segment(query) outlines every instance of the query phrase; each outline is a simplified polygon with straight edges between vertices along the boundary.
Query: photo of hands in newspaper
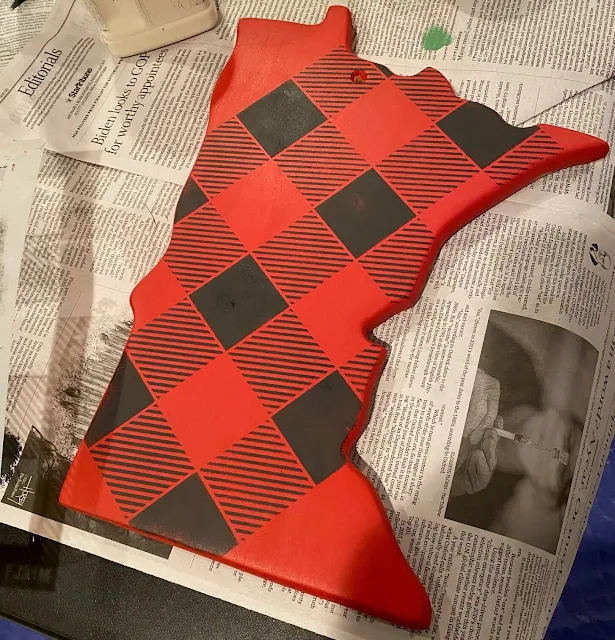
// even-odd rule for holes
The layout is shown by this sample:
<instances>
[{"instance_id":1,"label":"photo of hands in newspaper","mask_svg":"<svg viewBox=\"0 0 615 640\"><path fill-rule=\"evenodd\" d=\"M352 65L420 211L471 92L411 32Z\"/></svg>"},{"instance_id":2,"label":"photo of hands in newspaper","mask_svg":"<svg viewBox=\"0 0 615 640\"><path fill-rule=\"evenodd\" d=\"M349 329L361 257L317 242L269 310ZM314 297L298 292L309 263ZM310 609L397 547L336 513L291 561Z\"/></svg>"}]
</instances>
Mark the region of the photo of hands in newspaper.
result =
<instances>
[{"instance_id":1,"label":"photo of hands in newspaper","mask_svg":"<svg viewBox=\"0 0 615 640\"><path fill-rule=\"evenodd\" d=\"M515 539L551 553L556 552L568 500L590 398L599 351L584 339L563 328L538 320L498 311L491 311L472 391L445 517L452 520Z\"/></svg>"}]
</instances>

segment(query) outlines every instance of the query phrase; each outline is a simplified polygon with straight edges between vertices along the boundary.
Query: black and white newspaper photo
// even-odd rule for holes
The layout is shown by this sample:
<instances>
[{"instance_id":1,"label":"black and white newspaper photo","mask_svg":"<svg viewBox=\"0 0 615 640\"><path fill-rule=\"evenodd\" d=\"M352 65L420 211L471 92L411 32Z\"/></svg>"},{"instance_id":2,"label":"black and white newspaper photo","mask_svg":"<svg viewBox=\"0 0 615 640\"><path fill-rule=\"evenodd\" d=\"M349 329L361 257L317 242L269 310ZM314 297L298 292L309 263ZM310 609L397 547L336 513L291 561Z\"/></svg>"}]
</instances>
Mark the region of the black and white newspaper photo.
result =
<instances>
[{"instance_id":1,"label":"black and white newspaper photo","mask_svg":"<svg viewBox=\"0 0 615 640\"><path fill-rule=\"evenodd\" d=\"M491 311L471 394L445 517L467 525L509 537L554 554L557 548L575 470L598 358L598 350L582 338L568 330L539 320L497 311Z\"/></svg>"}]
</instances>

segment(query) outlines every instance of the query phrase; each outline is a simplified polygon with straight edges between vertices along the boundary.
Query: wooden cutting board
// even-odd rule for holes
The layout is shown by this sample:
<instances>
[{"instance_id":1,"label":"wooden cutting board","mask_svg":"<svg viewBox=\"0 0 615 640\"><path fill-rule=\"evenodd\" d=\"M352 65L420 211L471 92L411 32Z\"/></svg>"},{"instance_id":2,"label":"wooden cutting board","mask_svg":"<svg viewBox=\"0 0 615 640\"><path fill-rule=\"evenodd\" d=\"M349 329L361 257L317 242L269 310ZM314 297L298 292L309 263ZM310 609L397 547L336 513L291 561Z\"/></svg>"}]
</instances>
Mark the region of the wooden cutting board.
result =
<instances>
[{"instance_id":1,"label":"wooden cutting board","mask_svg":"<svg viewBox=\"0 0 615 640\"><path fill-rule=\"evenodd\" d=\"M402 555L376 491L349 461L349 452L364 428L387 351L368 337L373 327L416 302L440 248L463 225L545 173L604 157L609 147L600 139L549 125L515 128L486 106L460 99L440 72L429 67L415 76L396 76L383 66L359 59L351 52L352 24L347 8L331 7L323 24L305 25L254 19L240 20L236 47L213 92L208 132L177 206L171 242L163 258L133 292L134 326L121 361L69 472L61 494L62 505L199 553L263 577L404 626L426 628L432 619L428 596Z\"/></svg>"}]
</instances>

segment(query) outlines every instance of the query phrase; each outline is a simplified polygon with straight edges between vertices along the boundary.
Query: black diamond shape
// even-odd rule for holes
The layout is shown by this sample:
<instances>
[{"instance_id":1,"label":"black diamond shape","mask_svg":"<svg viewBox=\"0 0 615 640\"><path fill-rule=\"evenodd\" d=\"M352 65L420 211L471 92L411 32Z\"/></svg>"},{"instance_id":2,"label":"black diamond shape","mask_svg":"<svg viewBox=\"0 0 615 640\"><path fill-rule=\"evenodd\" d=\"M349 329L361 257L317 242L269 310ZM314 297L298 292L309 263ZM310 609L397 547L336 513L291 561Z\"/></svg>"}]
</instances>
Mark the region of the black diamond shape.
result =
<instances>
[{"instance_id":1,"label":"black diamond shape","mask_svg":"<svg viewBox=\"0 0 615 640\"><path fill-rule=\"evenodd\" d=\"M178 222L198 208L202 206L208 202L208 198L194 181L189 177L183 189L177 204L174 222Z\"/></svg>"},{"instance_id":2,"label":"black diamond shape","mask_svg":"<svg viewBox=\"0 0 615 640\"><path fill-rule=\"evenodd\" d=\"M538 130L537 126L524 128L516 127L505 122L499 114L490 108L476 102L466 102L437 123L440 129L468 155L479 167L484 168L499 158Z\"/></svg>"},{"instance_id":3,"label":"black diamond shape","mask_svg":"<svg viewBox=\"0 0 615 640\"><path fill-rule=\"evenodd\" d=\"M354 256L360 256L413 218L415 214L374 169L370 169L317 207L317 211Z\"/></svg>"},{"instance_id":4,"label":"black diamond shape","mask_svg":"<svg viewBox=\"0 0 615 640\"><path fill-rule=\"evenodd\" d=\"M129 357L124 353L121 358L104 397L84 438L86 445L90 447L110 433L116 428L139 413L148 406L154 402L153 398Z\"/></svg>"},{"instance_id":5,"label":"black diamond shape","mask_svg":"<svg viewBox=\"0 0 615 640\"><path fill-rule=\"evenodd\" d=\"M314 387L302 395L275 415L273 419L312 478L315 483L319 483L341 467L344 461L341 452L342 445L349 431L354 427L361 408L361 402L338 371L328 376Z\"/></svg>"},{"instance_id":6,"label":"black diamond shape","mask_svg":"<svg viewBox=\"0 0 615 640\"><path fill-rule=\"evenodd\" d=\"M318 126L327 119L292 80L288 80L240 113L237 116L270 156L273 157Z\"/></svg>"},{"instance_id":7,"label":"black diamond shape","mask_svg":"<svg viewBox=\"0 0 615 640\"><path fill-rule=\"evenodd\" d=\"M195 473L187 478L130 520L130 525L136 528L185 545L189 547L217 555L224 555L238 543L199 476Z\"/></svg>"},{"instance_id":8,"label":"black diamond shape","mask_svg":"<svg viewBox=\"0 0 615 640\"><path fill-rule=\"evenodd\" d=\"M247 256L191 294L191 299L224 347L228 349L261 326L286 308L287 304L259 266L251 256Z\"/></svg>"}]
</instances>

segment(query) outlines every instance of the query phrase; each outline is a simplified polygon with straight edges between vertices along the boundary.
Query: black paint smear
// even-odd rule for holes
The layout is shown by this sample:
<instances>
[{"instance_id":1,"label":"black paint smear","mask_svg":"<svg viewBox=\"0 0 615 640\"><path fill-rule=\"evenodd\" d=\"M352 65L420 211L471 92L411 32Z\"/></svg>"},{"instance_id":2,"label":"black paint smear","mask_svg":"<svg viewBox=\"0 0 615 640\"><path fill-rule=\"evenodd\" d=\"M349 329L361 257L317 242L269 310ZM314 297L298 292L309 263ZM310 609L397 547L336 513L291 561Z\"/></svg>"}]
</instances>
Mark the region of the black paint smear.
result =
<instances>
[{"instance_id":1,"label":"black paint smear","mask_svg":"<svg viewBox=\"0 0 615 640\"><path fill-rule=\"evenodd\" d=\"M5 432L3 442L2 457L0 475L0 481L4 483L9 481L18 462L23 448L18 438L9 432Z\"/></svg>"},{"instance_id":2,"label":"black paint smear","mask_svg":"<svg viewBox=\"0 0 615 640\"><path fill-rule=\"evenodd\" d=\"M72 444L77 448L86 432L117 366L132 328L132 320L125 320L115 324L106 331L100 332L99 337L101 343L93 354L86 356L81 356L68 374L63 376L55 391L55 397L58 404L65 412L71 424L68 428L72 436Z\"/></svg>"}]
</instances>

